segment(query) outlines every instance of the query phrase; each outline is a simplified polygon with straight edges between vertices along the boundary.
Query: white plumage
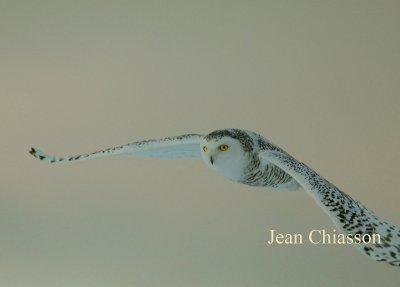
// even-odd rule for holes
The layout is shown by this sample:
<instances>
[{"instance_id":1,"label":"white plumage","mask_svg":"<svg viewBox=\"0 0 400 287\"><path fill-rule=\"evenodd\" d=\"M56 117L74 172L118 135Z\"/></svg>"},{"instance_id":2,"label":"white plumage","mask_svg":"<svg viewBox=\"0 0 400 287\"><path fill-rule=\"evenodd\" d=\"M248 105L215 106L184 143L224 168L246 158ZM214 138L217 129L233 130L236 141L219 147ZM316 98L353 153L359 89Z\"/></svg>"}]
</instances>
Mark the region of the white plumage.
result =
<instances>
[{"instance_id":1,"label":"white plumage","mask_svg":"<svg viewBox=\"0 0 400 287\"><path fill-rule=\"evenodd\" d=\"M150 157L181 158L202 158L207 166L233 181L252 186L261 186L279 190L283 189L296 190L302 187L318 204L328 215L344 234L352 236L374 234L380 234L381 243L354 243L355 247L373 259L379 261L385 261L394 266L400 266L400 230L393 224L380 219L369 209L340 190L303 163L298 161L281 149L263 137L250 131L235 129L224 129L215 131L207 135L191 134L136 142L87 154L65 157L57 157L48 155L34 148L29 152L34 156L42 160L54 163L84 160L115 155L126 155Z\"/></svg>"}]
</instances>

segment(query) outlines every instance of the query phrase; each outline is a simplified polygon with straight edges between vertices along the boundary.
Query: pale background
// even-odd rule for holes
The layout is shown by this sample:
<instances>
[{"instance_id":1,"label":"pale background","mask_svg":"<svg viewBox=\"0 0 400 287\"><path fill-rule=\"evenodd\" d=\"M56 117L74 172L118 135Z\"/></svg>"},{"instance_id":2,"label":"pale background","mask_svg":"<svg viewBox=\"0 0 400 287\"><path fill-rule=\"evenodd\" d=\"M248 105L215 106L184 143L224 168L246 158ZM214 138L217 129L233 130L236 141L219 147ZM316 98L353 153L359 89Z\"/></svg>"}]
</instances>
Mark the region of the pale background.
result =
<instances>
[{"instance_id":1,"label":"pale background","mask_svg":"<svg viewBox=\"0 0 400 287\"><path fill-rule=\"evenodd\" d=\"M27 153L31 145L59 155L82 153L143 139L194 132L207 133L217 128L232 127L251 129L264 135L375 211L378 215L399 225L400 177L399 171L400 151L400 1L11 1L0 0L0 125L1 129L0 212L0 286L14 287L165 286L400 286L400 269L372 261L350 246L269 246L265 244L268 229L305 233L314 228L335 228L330 220L305 193L276 193L235 184L210 171L198 160L114 158L54 166L37 161Z\"/></svg>"}]
</instances>

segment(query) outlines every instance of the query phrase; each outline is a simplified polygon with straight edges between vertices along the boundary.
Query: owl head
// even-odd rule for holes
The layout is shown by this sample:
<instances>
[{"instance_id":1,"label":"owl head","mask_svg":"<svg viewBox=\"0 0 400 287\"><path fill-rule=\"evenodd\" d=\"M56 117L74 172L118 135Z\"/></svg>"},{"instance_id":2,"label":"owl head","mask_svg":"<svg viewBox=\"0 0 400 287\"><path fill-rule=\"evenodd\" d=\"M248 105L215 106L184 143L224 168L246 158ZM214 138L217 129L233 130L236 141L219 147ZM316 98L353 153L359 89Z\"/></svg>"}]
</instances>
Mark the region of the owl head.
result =
<instances>
[{"instance_id":1,"label":"owl head","mask_svg":"<svg viewBox=\"0 0 400 287\"><path fill-rule=\"evenodd\" d=\"M248 156L246 156L246 150L243 145L243 141L241 139L235 132L236 131L227 129L225 130L217 130L205 136L200 145L202 157L207 166L227 177L233 180L238 180L242 174L244 168L248 163Z\"/></svg>"}]
</instances>

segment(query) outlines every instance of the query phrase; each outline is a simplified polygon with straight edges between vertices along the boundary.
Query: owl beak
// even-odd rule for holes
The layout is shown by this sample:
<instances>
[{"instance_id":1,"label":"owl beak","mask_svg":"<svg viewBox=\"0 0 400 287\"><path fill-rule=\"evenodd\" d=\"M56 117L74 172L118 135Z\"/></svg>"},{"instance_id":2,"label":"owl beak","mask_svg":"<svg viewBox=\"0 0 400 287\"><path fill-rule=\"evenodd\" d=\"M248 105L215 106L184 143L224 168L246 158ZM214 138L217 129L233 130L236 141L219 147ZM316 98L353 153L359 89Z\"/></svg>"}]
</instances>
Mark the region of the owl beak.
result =
<instances>
[{"instance_id":1,"label":"owl beak","mask_svg":"<svg viewBox=\"0 0 400 287\"><path fill-rule=\"evenodd\" d=\"M213 156L210 156L210 162L212 166L214 162L214 160Z\"/></svg>"}]
</instances>

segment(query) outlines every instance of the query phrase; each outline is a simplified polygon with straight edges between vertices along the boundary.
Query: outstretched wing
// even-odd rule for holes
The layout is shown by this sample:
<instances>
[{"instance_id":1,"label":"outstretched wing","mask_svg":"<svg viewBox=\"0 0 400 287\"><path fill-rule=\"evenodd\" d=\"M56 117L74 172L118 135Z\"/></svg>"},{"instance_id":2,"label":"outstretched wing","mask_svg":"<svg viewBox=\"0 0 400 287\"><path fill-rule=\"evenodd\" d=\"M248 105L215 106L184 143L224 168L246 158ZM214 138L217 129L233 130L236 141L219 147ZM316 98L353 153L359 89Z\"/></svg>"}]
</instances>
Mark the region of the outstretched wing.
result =
<instances>
[{"instance_id":1,"label":"outstretched wing","mask_svg":"<svg viewBox=\"0 0 400 287\"><path fill-rule=\"evenodd\" d=\"M65 157L60 157L49 155L35 148L31 148L30 153L38 159L53 163L87 160L102 157L117 155L126 155L146 157L180 158L201 157L200 147L200 143L203 137L202 135L196 134L187 134L185 135L176 136L157 139L153 139L130 143L125 145L115 147L97 151L91 153Z\"/></svg>"},{"instance_id":2,"label":"outstretched wing","mask_svg":"<svg viewBox=\"0 0 400 287\"><path fill-rule=\"evenodd\" d=\"M394 266L400 266L400 230L393 224L379 218L370 210L358 201L343 192L318 174L305 164L300 162L285 152L280 150L262 150L259 156L276 165L290 175L303 187L306 192L310 194L341 230L347 235L354 236L358 234L358 236L380 234L380 243L371 243L367 244L359 243L354 244L356 248L377 261L385 261Z\"/></svg>"}]
</instances>

